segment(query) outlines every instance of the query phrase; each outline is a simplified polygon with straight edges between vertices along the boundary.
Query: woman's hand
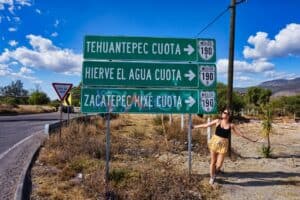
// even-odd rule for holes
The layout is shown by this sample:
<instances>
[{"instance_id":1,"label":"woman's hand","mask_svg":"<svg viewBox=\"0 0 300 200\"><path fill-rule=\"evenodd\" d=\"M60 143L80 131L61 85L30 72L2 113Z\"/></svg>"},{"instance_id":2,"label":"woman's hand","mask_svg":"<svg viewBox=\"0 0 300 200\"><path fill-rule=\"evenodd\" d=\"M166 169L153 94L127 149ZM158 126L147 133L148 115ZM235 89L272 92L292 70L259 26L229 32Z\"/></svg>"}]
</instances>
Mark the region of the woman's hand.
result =
<instances>
[{"instance_id":1,"label":"woman's hand","mask_svg":"<svg viewBox=\"0 0 300 200\"><path fill-rule=\"evenodd\" d=\"M251 140L251 142L257 142L259 140L257 139L255 140Z\"/></svg>"},{"instance_id":2,"label":"woman's hand","mask_svg":"<svg viewBox=\"0 0 300 200\"><path fill-rule=\"evenodd\" d=\"M243 135L242 137L246 139L251 142L253 142L253 143L258 141L258 139L254 140L251 139Z\"/></svg>"}]
</instances>

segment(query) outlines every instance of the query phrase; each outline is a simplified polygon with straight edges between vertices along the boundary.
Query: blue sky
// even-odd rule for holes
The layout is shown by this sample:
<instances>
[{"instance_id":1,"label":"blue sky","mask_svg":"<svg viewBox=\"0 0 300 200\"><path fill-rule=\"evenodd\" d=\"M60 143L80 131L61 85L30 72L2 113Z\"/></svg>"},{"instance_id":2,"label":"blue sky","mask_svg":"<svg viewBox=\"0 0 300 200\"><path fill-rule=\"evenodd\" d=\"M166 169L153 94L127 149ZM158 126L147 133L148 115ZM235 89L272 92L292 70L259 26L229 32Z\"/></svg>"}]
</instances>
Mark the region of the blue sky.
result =
<instances>
[{"instance_id":1,"label":"blue sky","mask_svg":"<svg viewBox=\"0 0 300 200\"><path fill-rule=\"evenodd\" d=\"M161 1L157 0L149 1L103 1L99 0L71 1L63 1L53 0L49 1L35 0L0 0L0 86L8 84L13 80L21 79L24 83L26 89L33 89L38 85L53 99L57 97L51 85L52 82L70 82L76 85L80 82L82 55L83 37L88 34L101 35L157 36L178 37L193 37L216 16L229 5L230 0L209 0ZM275 0L271 1L249 0L237 7L235 54L235 73L234 86L239 87L255 85L263 81L279 78L292 78L300 76L300 1L285 1ZM218 80L222 82L227 82L227 67L230 13L228 12L198 37L204 37L215 38L217 42L217 58Z\"/></svg>"}]
</instances>

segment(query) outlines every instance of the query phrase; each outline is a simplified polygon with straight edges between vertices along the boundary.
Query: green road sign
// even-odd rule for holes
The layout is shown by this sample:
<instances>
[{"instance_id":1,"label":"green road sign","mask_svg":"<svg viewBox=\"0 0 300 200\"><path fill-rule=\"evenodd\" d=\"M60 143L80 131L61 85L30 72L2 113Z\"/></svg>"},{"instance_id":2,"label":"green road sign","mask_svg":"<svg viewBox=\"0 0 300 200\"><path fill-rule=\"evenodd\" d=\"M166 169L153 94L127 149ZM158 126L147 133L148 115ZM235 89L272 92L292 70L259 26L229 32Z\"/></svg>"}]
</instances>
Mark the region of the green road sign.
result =
<instances>
[{"instance_id":1,"label":"green road sign","mask_svg":"<svg viewBox=\"0 0 300 200\"><path fill-rule=\"evenodd\" d=\"M216 66L211 64L203 64L199 65L199 84L201 89L211 89L216 88L217 81L216 76Z\"/></svg>"},{"instance_id":2,"label":"green road sign","mask_svg":"<svg viewBox=\"0 0 300 200\"><path fill-rule=\"evenodd\" d=\"M200 104L199 109L199 113L204 114L216 114L218 112L217 103L217 94L215 90L200 90L199 92Z\"/></svg>"},{"instance_id":3,"label":"green road sign","mask_svg":"<svg viewBox=\"0 0 300 200\"><path fill-rule=\"evenodd\" d=\"M105 62L83 61L82 76L83 85L88 86L102 86L135 87L160 87L193 88L199 88L199 80L197 76L199 68L197 64L185 64L155 63L126 62ZM212 78L209 73L208 79ZM206 79L206 74L204 76Z\"/></svg>"},{"instance_id":4,"label":"green road sign","mask_svg":"<svg viewBox=\"0 0 300 200\"><path fill-rule=\"evenodd\" d=\"M150 60L173 61L181 61L204 62L216 62L216 45L214 39L195 39L173 38L165 38L143 37L129 37L119 36L115 37L111 36L86 36L84 43L84 59L105 59L128 60Z\"/></svg>"},{"instance_id":5,"label":"green road sign","mask_svg":"<svg viewBox=\"0 0 300 200\"><path fill-rule=\"evenodd\" d=\"M126 89L82 88L81 93L81 111L84 113L105 113L109 112L114 113L198 113L199 107L199 90L168 90L146 89Z\"/></svg>"}]
</instances>

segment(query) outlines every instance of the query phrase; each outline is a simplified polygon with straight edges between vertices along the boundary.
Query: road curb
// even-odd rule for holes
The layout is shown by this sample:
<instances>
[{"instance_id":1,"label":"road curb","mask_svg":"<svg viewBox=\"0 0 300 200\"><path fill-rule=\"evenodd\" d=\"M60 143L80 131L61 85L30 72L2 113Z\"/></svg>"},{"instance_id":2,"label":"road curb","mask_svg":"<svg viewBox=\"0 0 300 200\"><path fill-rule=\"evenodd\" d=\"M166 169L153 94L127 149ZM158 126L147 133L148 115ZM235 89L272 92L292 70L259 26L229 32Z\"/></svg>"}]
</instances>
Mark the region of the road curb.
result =
<instances>
[{"instance_id":1,"label":"road curb","mask_svg":"<svg viewBox=\"0 0 300 200\"><path fill-rule=\"evenodd\" d=\"M43 143L47 138L47 134L48 136L52 133L62 125L63 125L67 124L67 120L65 120L61 123L59 122L55 122L51 124L45 124L44 134L43 135L43 131L35 133L35 137L40 137L39 143L35 149L30 153L28 162L26 163L24 168L22 171L14 196L14 200L25 200L30 199L31 187L31 168L36 159L36 158L41 147ZM94 115L89 115L87 116L82 116L70 119L70 121L72 121L77 120L75 121L84 120L89 120L89 118ZM32 140L33 137L29 139Z\"/></svg>"},{"instance_id":2,"label":"road curb","mask_svg":"<svg viewBox=\"0 0 300 200\"><path fill-rule=\"evenodd\" d=\"M23 169L20 178L19 183L18 183L16 191L15 190L14 200L19 200L30 199L29 196L30 198L31 182L31 175L30 170L34 160L38 153L43 142L47 138L42 136L42 133L38 133L34 136L36 137L40 136L41 137L39 143L36 148L32 151L30 156L28 157L30 158Z\"/></svg>"}]
</instances>

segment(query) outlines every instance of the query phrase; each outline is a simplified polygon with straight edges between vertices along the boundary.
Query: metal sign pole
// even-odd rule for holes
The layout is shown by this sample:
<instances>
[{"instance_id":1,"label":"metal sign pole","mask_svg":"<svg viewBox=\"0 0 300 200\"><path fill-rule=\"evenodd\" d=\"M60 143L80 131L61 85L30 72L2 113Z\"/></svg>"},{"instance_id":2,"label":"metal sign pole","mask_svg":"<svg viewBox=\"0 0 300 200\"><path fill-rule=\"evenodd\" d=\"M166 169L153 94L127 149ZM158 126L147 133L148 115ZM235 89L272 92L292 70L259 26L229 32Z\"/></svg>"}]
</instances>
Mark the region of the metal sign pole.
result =
<instances>
[{"instance_id":1,"label":"metal sign pole","mask_svg":"<svg viewBox=\"0 0 300 200\"><path fill-rule=\"evenodd\" d=\"M192 158L191 154L192 140L192 134L191 136L192 128L192 116L193 115L189 114L188 130L188 167L189 175L191 175L192 167Z\"/></svg>"},{"instance_id":2,"label":"metal sign pole","mask_svg":"<svg viewBox=\"0 0 300 200\"><path fill-rule=\"evenodd\" d=\"M110 113L107 113L106 116L106 163L105 180L107 184L109 180L109 168L110 152Z\"/></svg>"},{"instance_id":3,"label":"metal sign pole","mask_svg":"<svg viewBox=\"0 0 300 200\"><path fill-rule=\"evenodd\" d=\"M60 131L59 135L60 143L61 141L62 127L61 129L62 125L62 101L60 104Z\"/></svg>"},{"instance_id":4,"label":"metal sign pole","mask_svg":"<svg viewBox=\"0 0 300 200\"><path fill-rule=\"evenodd\" d=\"M172 120L173 122L172 115L172 114L169 114L169 125L172 125Z\"/></svg>"},{"instance_id":5,"label":"metal sign pole","mask_svg":"<svg viewBox=\"0 0 300 200\"><path fill-rule=\"evenodd\" d=\"M68 124L69 126L70 114L70 106L68 106Z\"/></svg>"},{"instance_id":6,"label":"metal sign pole","mask_svg":"<svg viewBox=\"0 0 300 200\"><path fill-rule=\"evenodd\" d=\"M211 137L211 127L207 127L207 141L208 143ZM210 123L211 119L210 121L210 117L208 117L207 122L208 123Z\"/></svg>"},{"instance_id":7,"label":"metal sign pole","mask_svg":"<svg viewBox=\"0 0 300 200\"><path fill-rule=\"evenodd\" d=\"M184 114L181 114L181 130L185 129L184 128Z\"/></svg>"}]
</instances>

